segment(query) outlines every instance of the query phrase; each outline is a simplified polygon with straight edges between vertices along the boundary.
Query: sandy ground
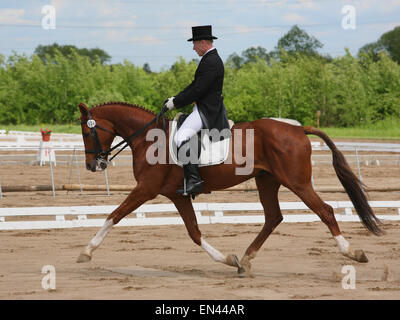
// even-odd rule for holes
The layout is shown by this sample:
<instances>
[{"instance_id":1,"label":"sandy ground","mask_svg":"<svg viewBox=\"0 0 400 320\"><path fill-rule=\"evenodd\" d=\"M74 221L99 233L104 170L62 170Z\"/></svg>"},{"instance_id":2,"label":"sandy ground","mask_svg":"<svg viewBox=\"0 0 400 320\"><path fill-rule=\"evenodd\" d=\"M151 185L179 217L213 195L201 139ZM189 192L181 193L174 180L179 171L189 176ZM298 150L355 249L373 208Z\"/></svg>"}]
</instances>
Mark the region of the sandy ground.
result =
<instances>
[{"instance_id":1,"label":"sandy ground","mask_svg":"<svg viewBox=\"0 0 400 320\"><path fill-rule=\"evenodd\" d=\"M380 237L373 236L359 223L339 222L344 235L355 249L362 248L370 260L367 264L358 263L341 256L328 230L321 222L313 223L281 224L268 239L252 262L253 278L238 278L234 268L214 262L204 251L192 242L183 226L137 227L115 227L95 253L92 261L85 264L75 264L76 258L99 228L85 228L54 230L0 231L0 299L400 299L400 222L386 222L382 228L388 233ZM108 197L105 191L95 192L86 190L81 196L78 191L57 191L55 198L50 191L35 192L4 192L0 202L0 207L120 204L129 192L113 192ZM235 253L240 257L259 232L261 225L214 224L200 226L203 236L213 246L226 254ZM1 164L0 169L1 186L36 185L50 185L49 167L23 165ZM370 187L400 187L400 166L390 164L377 166L361 166L361 172L364 182ZM257 192L221 192L198 196L195 202L258 202ZM330 164L313 167L315 187L341 186ZM132 171L129 166L118 166L107 169L110 184L134 184ZM77 183L76 170L72 176L69 165L58 165L54 170L56 184ZM56 273L56 289L48 291L42 288L42 268L47 265L54 266ZM341 269L347 265L354 267L356 288L347 290L342 287L343 274ZM83 184L104 184L104 173L86 172L82 166L80 171ZM369 192L369 200L400 200L400 191L387 192ZM348 200L347 194L338 192L319 192L323 200ZM294 194L281 190L279 201L300 201ZM168 203L167 199L160 196L147 203Z\"/></svg>"},{"instance_id":2,"label":"sandy ground","mask_svg":"<svg viewBox=\"0 0 400 320\"><path fill-rule=\"evenodd\" d=\"M191 242L183 226L143 227L122 227L113 229L103 244L95 253L92 261L85 264L75 264L77 256L97 230L95 228L31 231L4 231L0 233L0 299L7 299L400 299L400 223L385 223L386 235L379 238L369 235L359 223L341 223L341 229L354 248L363 248L370 261L364 264L355 262L344 257L339 253L326 227L319 223L281 224L267 241L253 261L253 278L237 278L236 269L215 262L203 251ZM261 225L202 225L201 229L204 237L213 245L226 254L233 252L241 255L260 229ZM42 289L42 268L46 265L54 266L56 273L56 288L53 292ZM342 284L343 277L342 268L349 265L355 268L355 289L343 289Z\"/></svg>"}]
</instances>

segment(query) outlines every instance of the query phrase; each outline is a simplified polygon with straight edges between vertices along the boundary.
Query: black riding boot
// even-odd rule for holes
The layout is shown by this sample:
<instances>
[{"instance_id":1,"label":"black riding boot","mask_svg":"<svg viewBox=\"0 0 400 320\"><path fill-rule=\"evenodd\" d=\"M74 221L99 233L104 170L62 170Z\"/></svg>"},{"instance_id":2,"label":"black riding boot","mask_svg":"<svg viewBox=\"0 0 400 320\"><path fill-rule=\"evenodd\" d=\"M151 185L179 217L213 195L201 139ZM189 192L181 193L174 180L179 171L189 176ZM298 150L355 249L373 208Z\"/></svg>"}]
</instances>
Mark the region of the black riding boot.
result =
<instances>
[{"instance_id":1,"label":"black riding boot","mask_svg":"<svg viewBox=\"0 0 400 320\"><path fill-rule=\"evenodd\" d=\"M184 175L184 179L185 179L183 188L177 190L177 193L184 194L197 194L202 192L203 188L203 182L200 177L199 173L198 166L197 164L193 164L189 163L185 165L183 165Z\"/></svg>"},{"instance_id":2,"label":"black riding boot","mask_svg":"<svg viewBox=\"0 0 400 320\"><path fill-rule=\"evenodd\" d=\"M186 195L190 194L194 195L202 192L203 188L203 181L202 181L199 173L198 164L194 164L190 162L188 163L183 165L184 177L184 183L183 188L177 189L177 193ZM185 142L181 145L181 149L186 144L185 148L189 146L189 142ZM188 148L187 152L191 152L190 148Z\"/></svg>"}]
</instances>

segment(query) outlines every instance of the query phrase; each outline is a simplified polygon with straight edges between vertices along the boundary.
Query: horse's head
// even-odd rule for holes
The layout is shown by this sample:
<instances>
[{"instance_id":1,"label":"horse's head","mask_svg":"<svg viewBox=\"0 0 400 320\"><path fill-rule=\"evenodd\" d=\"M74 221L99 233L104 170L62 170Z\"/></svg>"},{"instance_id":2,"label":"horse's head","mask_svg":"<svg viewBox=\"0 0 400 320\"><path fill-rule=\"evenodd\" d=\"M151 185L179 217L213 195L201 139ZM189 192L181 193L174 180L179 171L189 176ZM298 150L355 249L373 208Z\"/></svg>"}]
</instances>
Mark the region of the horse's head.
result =
<instances>
[{"instance_id":1,"label":"horse's head","mask_svg":"<svg viewBox=\"0 0 400 320\"><path fill-rule=\"evenodd\" d=\"M81 103L80 102L79 107L81 114L80 120L81 120L82 133L85 149L86 168L94 173L96 169L103 170L107 168L107 161L108 155L107 150L109 150L116 134L114 129L112 123L105 119L102 119L100 115L96 114L93 110L89 110L85 104Z\"/></svg>"}]
</instances>

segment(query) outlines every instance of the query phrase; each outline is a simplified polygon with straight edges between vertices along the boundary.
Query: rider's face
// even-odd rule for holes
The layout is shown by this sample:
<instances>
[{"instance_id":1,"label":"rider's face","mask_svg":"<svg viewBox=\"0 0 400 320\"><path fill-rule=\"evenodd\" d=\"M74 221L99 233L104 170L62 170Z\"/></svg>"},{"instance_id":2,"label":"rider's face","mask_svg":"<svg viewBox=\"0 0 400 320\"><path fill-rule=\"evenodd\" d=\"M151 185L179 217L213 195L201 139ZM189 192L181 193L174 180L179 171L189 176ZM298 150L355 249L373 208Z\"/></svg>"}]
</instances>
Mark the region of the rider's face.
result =
<instances>
[{"instance_id":1,"label":"rider's face","mask_svg":"<svg viewBox=\"0 0 400 320\"><path fill-rule=\"evenodd\" d=\"M201 57L202 56L206 53L209 48L208 42L205 40L195 40L197 41L193 41L193 50L195 50L197 54Z\"/></svg>"}]
</instances>

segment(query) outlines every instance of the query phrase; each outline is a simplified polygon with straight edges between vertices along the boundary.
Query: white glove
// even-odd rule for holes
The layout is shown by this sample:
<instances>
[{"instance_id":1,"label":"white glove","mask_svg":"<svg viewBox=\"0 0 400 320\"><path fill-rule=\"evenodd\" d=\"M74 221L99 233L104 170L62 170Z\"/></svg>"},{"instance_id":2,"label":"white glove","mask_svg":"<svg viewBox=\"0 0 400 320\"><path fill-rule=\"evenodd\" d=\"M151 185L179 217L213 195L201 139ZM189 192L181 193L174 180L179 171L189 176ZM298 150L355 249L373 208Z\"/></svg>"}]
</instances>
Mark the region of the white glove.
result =
<instances>
[{"instance_id":1,"label":"white glove","mask_svg":"<svg viewBox=\"0 0 400 320\"><path fill-rule=\"evenodd\" d=\"M172 110L174 107L174 102L173 104L174 97L171 97L167 99L164 105L165 106L169 109L167 110Z\"/></svg>"}]
</instances>

